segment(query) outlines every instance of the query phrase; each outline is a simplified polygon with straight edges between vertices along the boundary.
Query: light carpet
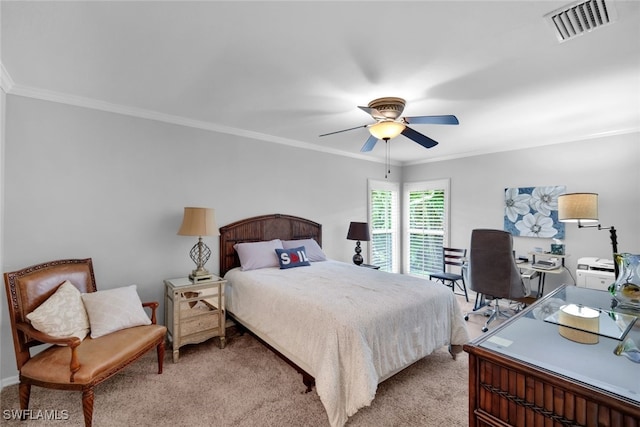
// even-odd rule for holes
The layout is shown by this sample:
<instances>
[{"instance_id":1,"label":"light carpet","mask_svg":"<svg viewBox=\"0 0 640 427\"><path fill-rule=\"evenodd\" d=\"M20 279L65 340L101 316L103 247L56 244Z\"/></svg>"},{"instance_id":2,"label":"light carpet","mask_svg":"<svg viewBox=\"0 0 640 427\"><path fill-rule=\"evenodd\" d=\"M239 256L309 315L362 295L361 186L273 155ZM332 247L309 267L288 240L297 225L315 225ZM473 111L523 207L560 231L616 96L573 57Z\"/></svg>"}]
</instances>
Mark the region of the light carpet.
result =
<instances>
[{"instance_id":1,"label":"light carpet","mask_svg":"<svg viewBox=\"0 0 640 427\"><path fill-rule=\"evenodd\" d=\"M171 350L167 348L163 374L158 375L154 351L137 362L96 388L93 425L97 427L128 426L329 426L327 417L316 391L306 393L300 374L248 334L241 335L230 328L226 347L219 350L217 339L181 348L179 363L173 364ZM349 419L347 426L468 426L468 356L463 351L454 361L445 348L441 348L379 385L375 399L370 406L361 409ZM68 392L32 387L30 406L34 418L46 411L50 414L56 412L62 420L35 419L23 421L9 419L7 411L19 409L17 384L3 388L1 393L2 425L27 427L48 425L83 426L80 392ZM471 337L479 336L484 317L472 316L467 324ZM470 295L470 303L458 296L462 311L471 310L474 298Z\"/></svg>"}]
</instances>

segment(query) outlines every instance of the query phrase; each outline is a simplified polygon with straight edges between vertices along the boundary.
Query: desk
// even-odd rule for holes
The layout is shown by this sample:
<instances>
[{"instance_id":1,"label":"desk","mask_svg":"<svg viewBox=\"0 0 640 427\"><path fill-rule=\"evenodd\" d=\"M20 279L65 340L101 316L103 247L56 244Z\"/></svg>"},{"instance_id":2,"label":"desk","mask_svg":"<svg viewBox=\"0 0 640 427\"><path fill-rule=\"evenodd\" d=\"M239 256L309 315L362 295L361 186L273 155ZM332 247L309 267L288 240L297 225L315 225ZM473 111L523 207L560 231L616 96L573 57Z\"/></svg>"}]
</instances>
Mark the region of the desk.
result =
<instances>
[{"instance_id":1,"label":"desk","mask_svg":"<svg viewBox=\"0 0 640 427\"><path fill-rule=\"evenodd\" d=\"M531 262L527 263L519 264L520 269L529 269L538 272L539 274L538 290L536 298L541 298L544 293L544 284L547 273L554 274L561 274L566 269L565 264L565 258L570 255L566 255L553 254L549 252L529 252L528 255L531 256ZM560 259L561 264L555 268L551 269L544 269L533 267L536 262L536 257L547 259L554 258Z\"/></svg>"},{"instance_id":2,"label":"desk","mask_svg":"<svg viewBox=\"0 0 640 427\"><path fill-rule=\"evenodd\" d=\"M464 345L464 349L469 355L469 426L478 427L497 426L583 426L640 427L640 382L638 378L640 366L625 357L614 354L614 350L621 341L605 336L600 336L597 344L581 344L560 336L558 325L543 320L563 303L574 303L611 311L611 295L606 292L564 285L552 292L493 330ZM640 321L636 321L625 337L640 345ZM615 308L614 312L623 312L637 317L638 313Z\"/></svg>"},{"instance_id":3,"label":"desk","mask_svg":"<svg viewBox=\"0 0 640 427\"><path fill-rule=\"evenodd\" d=\"M522 264L517 264L521 271L524 270L531 270L535 272L539 273L538 278L538 286L536 295L531 295L536 298L541 298L544 293L544 286L546 275L547 273L552 274L561 274L566 268L563 264L553 269L542 269L534 267L532 263L520 263Z\"/></svg>"},{"instance_id":4,"label":"desk","mask_svg":"<svg viewBox=\"0 0 640 427\"><path fill-rule=\"evenodd\" d=\"M518 299L518 301L528 305L532 303L537 299L542 297L544 285L544 280L543 275L549 270L533 269L530 263L518 263L517 265L520 270L521 275L526 287L530 292L528 297ZM473 310L474 312L487 305L488 305L483 294L476 294L476 298ZM538 280L537 290L531 290L532 282L537 278ZM558 274L563 270L559 267L550 273Z\"/></svg>"},{"instance_id":5,"label":"desk","mask_svg":"<svg viewBox=\"0 0 640 427\"><path fill-rule=\"evenodd\" d=\"M559 266L553 269L542 269L534 267L532 263L526 263L522 262L516 264L519 269L524 281L525 277L525 272L531 273L526 278L529 282L529 287L530 287L532 279L538 278L538 284L536 292L532 290L527 300L526 304L529 304L529 298L531 302L542 297L544 293L544 286L547 273L554 274L561 274L566 268L563 261L561 266ZM473 311L476 311L487 305L487 304L482 294L476 294L476 298ZM467 273L466 268L463 268L463 275Z\"/></svg>"},{"instance_id":6,"label":"desk","mask_svg":"<svg viewBox=\"0 0 640 427\"><path fill-rule=\"evenodd\" d=\"M565 255L553 254L549 252L531 252L527 253L532 257L532 264L536 262L536 257L544 258L545 259L556 258L561 260L561 266L564 267L565 265L565 258L569 256L570 255Z\"/></svg>"}]
</instances>

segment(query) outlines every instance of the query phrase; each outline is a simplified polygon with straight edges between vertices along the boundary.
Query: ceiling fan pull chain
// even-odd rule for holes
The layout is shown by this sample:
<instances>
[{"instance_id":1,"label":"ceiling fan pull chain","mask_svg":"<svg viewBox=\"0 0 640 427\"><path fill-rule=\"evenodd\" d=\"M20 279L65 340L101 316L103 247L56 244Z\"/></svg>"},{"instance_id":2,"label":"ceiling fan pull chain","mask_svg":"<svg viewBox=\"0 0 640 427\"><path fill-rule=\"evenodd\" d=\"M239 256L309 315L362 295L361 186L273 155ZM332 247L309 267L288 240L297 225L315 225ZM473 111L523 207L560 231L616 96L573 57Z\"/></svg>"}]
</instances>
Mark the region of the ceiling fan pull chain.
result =
<instances>
[{"instance_id":1,"label":"ceiling fan pull chain","mask_svg":"<svg viewBox=\"0 0 640 427\"><path fill-rule=\"evenodd\" d=\"M389 174L391 173L390 168L390 161L391 155L390 151L391 145L389 142L389 139L388 138L386 142L387 144L387 173Z\"/></svg>"},{"instance_id":2,"label":"ceiling fan pull chain","mask_svg":"<svg viewBox=\"0 0 640 427\"><path fill-rule=\"evenodd\" d=\"M390 148L389 139L385 137L385 170L386 170L385 174L385 178L387 178L391 171L390 170Z\"/></svg>"}]
</instances>

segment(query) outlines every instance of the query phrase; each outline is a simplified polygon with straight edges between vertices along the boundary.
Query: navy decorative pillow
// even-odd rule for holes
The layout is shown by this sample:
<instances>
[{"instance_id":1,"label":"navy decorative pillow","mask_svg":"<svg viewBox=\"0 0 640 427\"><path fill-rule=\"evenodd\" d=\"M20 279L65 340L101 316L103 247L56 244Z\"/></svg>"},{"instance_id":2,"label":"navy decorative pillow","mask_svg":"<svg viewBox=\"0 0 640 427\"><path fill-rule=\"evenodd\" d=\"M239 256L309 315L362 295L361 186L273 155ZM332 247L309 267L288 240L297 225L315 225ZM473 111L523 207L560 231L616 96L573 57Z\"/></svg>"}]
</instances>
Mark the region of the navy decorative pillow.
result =
<instances>
[{"instance_id":1,"label":"navy decorative pillow","mask_svg":"<svg viewBox=\"0 0 640 427\"><path fill-rule=\"evenodd\" d=\"M310 263L305 251L305 246L295 248L287 249L275 249L279 262L281 270L282 269L304 266L309 266Z\"/></svg>"}]
</instances>

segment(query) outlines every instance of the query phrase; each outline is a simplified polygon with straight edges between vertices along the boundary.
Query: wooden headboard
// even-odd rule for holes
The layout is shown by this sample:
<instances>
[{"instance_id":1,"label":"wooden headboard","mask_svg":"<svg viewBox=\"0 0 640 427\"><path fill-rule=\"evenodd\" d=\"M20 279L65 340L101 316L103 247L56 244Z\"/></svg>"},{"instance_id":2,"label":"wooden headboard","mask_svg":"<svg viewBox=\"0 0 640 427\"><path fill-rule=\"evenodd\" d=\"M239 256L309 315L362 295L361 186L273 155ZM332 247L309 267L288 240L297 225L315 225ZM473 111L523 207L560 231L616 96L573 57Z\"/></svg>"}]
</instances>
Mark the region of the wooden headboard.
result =
<instances>
[{"instance_id":1,"label":"wooden headboard","mask_svg":"<svg viewBox=\"0 0 640 427\"><path fill-rule=\"evenodd\" d=\"M322 246L322 225L304 218L281 214L270 214L245 219L227 225L220 228L220 277L232 268L240 266L240 262L236 252L233 247L236 243L264 241L275 239L288 240L313 238Z\"/></svg>"}]
</instances>

